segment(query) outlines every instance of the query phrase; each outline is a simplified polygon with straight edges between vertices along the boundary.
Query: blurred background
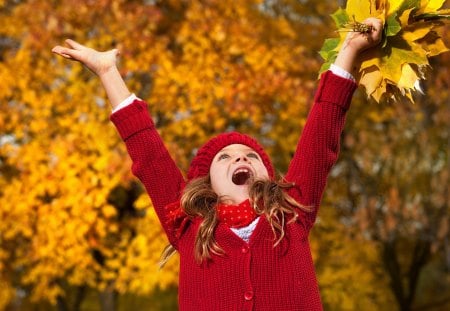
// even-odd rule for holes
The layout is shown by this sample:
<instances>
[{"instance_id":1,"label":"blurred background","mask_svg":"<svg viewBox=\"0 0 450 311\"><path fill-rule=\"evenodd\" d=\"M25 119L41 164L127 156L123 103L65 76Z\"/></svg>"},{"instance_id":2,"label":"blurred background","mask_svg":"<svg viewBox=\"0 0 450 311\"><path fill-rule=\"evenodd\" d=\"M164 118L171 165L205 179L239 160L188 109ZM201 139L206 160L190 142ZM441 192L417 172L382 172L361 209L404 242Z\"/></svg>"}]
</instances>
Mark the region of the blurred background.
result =
<instances>
[{"instance_id":1,"label":"blurred background","mask_svg":"<svg viewBox=\"0 0 450 311\"><path fill-rule=\"evenodd\" d=\"M147 102L165 143L181 168L186 170L195 149L214 134L232 129L252 134L266 147L280 173L285 172L312 102L322 60L318 53L325 38L337 36L331 15L345 1L291 0L256 0L230 1L208 0L130 0L0 0L0 310L16 311L35 310L76 311L177 310L177 258L173 258L162 270L158 268L160 254L167 243L151 205L140 184L130 173L130 162L123 144L109 120L111 109L98 79L80 64L52 55L51 48L69 37L97 50L120 49L120 70L130 89ZM373 103L360 90L355 94L342 141L340 158L330 177L318 221L310 237L325 310L450 310L449 174L450 126L450 52L432 59L423 88L426 95L416 95L415 102ZM448 47L450 41L449 27L442 27L440 34Z\"/></svg>"}]
</instances>

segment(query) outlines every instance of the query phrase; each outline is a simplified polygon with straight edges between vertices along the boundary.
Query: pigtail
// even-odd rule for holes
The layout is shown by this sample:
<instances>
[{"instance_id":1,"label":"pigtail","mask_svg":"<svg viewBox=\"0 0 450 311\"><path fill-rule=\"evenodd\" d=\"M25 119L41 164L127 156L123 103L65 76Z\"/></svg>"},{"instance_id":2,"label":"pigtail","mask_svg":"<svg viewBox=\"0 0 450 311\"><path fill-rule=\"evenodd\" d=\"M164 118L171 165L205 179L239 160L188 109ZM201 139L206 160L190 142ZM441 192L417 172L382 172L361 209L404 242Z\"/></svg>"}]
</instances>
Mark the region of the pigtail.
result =
<instances>
[{"instance_id":1,"label":"pigtail","mask_svg":"<svg viewBox=\"0 0 450 311\"><path fill-rule=\"evenodd\" d=\"M176 250L174 246L170 244L168 244L164 249L161 255L161 259L158 265L159 265L159 268L162 269L168 261L176 252Z\"/></svg>"},{"instance_id":2,"label":"pigtail","mask_svg":"<svg viewBox=\"0 0 450 311\"><path fill-rule=\"evenodd\" d=\"M285 225L296 221L298 217L297 208L310 213L311 209L300 204L287 193L287 190L293 187L294 183L283 182L282 180L278 181L260 179L253 182L249 190L249 196L255 210L258 215L265 215L271 227L274 234L274 247L278 245L285 236Z\"/></svg>"},{"instance_id":3,"label":"pigtail","mask_svg":"<svg viewBox=\"0 0 450 311\"><path fill-rule=\"evenodd\" d=\"M192 217L200 217L203 219L198 230L195 242L195 257L198 262L211 258L213 254L219 255L224 254L223 249L218 245L214 238L214 231L218 222L218 218L216 210L216 206L219 201L218 195L212 190L209 176L205 177L201 177L193 180L186 186L181 198L181 206L186 214Z\"/></svg>"}]
</instances>

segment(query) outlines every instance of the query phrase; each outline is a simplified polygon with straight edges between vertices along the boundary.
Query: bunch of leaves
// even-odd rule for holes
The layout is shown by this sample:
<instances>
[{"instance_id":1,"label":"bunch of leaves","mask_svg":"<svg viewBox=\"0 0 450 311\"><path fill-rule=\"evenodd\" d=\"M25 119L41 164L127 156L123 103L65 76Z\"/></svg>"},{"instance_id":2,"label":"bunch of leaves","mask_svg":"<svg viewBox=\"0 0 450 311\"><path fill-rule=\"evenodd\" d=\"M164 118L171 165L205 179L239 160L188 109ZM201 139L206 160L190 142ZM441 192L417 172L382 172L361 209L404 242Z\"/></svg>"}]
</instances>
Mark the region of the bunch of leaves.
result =
<instances>
[{"instance_id":1,"label":"bunch of leaves","mask_svg":"<svg viewBox=\"0 0 450 311\"><path fill-rule=\"evenodd\" d=\"M414 103L413 94L416 91L422 92L419 81L425 80L427 71L430 67L429 58L448 51L448 49L437 31L439 27L445 25L445 21L450 19L450 9L442 9L445 0L348 0L345 9L340 8L332 15L341 37L326 39L320 53L325 61L320 72L327 70L334 61L339 51L343 46L347 33L352 31L366 33L372 30L362 22L369 17L380 18L384 25L382 42L376 47L361 53L356 61L360 71L354 73L358 83L364 87L368 97L372 98L377 102L384 100L392 100L397 101L405 97Z\"/></svg>"}]
</instances>

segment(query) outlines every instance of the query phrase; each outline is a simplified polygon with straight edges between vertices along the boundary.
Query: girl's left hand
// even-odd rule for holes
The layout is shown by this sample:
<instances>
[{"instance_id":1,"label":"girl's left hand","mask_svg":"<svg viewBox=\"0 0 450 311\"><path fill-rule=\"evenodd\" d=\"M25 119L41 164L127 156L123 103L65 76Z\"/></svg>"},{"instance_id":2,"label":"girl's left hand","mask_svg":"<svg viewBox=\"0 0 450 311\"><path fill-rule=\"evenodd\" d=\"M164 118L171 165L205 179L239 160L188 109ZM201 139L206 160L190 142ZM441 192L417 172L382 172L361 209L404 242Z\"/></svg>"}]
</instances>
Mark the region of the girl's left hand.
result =
<instances>
[{"instance_id":1,"label":"girl's left hand","mask_svg":"<svg viewBox=\"0 0 450 311\"><path fill-rule=\"evenodd\" d=\"M109 51L101 52L85 46L71 39L67 39L66 42L69 47L59 46L55 46L52 50L52 52L61 56L68 59L77 61L83 64L93 72L100 77L104 74L116 68L117 59L119 52L116 48Z\"/></svg>"}]
</instances>

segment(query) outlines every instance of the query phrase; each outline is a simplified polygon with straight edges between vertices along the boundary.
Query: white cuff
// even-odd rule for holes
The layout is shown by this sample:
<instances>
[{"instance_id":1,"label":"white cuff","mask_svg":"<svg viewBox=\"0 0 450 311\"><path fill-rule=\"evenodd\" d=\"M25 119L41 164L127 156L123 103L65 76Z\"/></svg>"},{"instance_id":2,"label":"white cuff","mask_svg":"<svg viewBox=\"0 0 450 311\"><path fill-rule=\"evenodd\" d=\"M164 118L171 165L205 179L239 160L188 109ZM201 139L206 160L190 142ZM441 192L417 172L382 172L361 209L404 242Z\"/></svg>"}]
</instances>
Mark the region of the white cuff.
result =
<instances>
[{"instance_id":1,"label":"white cuff","mask_svg":"<svg viewBox=\"0 0 450 311\"><path fill-rule=\"evenodd\" d=\"M338 66L334 64L331 64L330 69L334 74L343 78L349 79L354 81L355 80L352 74L351 74L345 70Z\"/></svg>"},{"instance_id":2,"label":"white cuff","mask_svg":"<svg viewBox=\"0 0 450 311\"><path fill-rule=\"evenodd\" d=\"M132 103L134 100L139 99L134 93L132 94L120 103L115 107L113 108L112 113L116 112L121 109L124 108Z\"/></svg>"}]
</instances>

